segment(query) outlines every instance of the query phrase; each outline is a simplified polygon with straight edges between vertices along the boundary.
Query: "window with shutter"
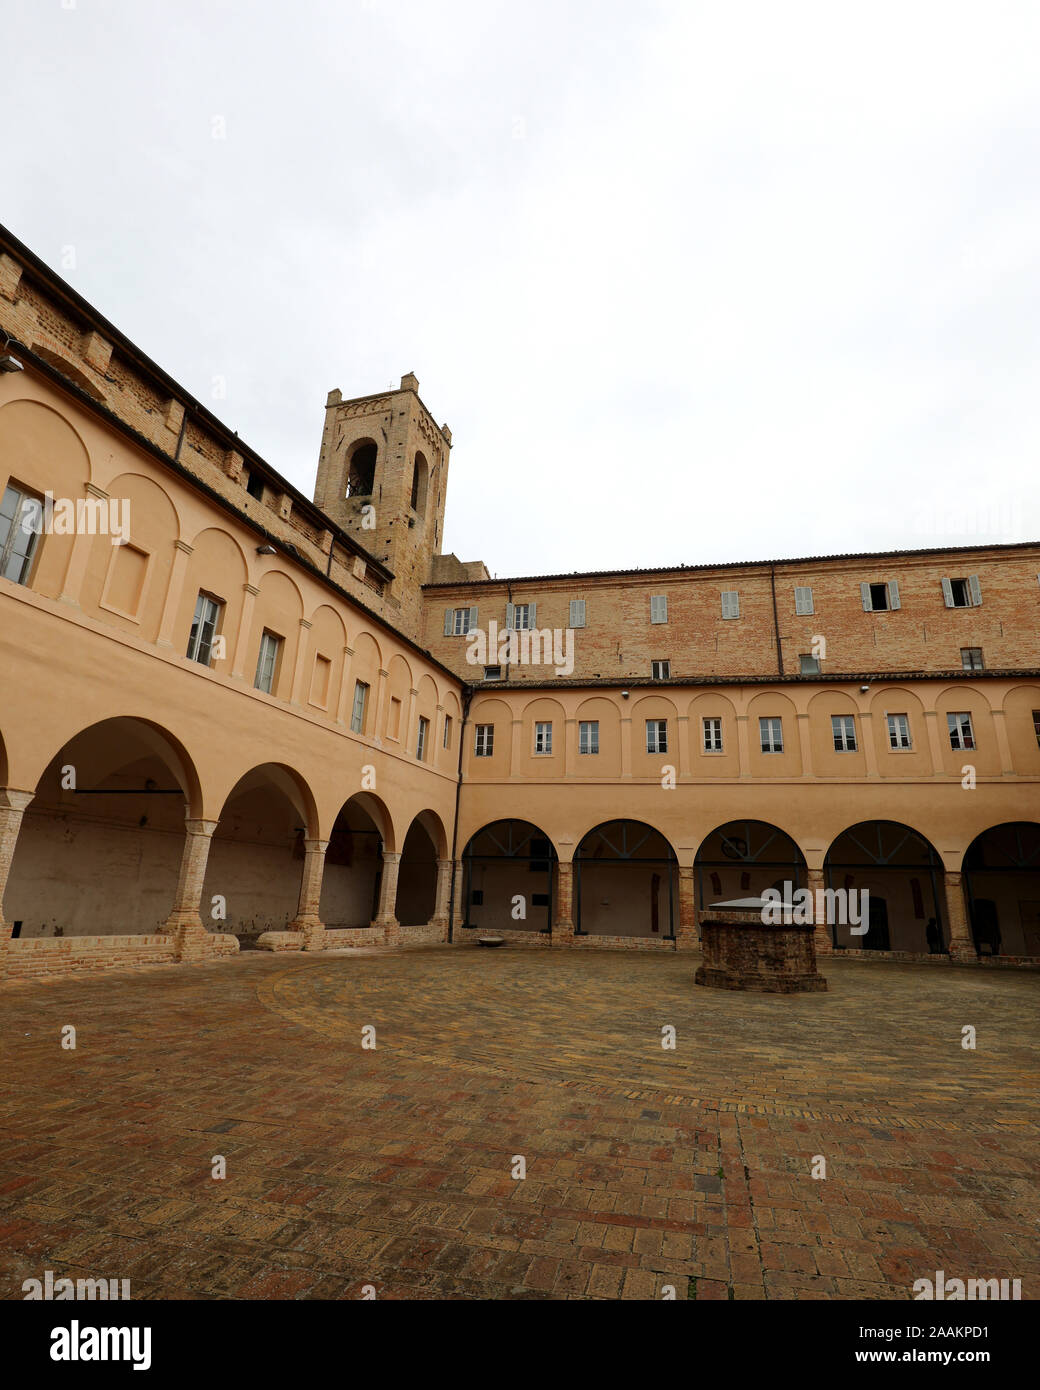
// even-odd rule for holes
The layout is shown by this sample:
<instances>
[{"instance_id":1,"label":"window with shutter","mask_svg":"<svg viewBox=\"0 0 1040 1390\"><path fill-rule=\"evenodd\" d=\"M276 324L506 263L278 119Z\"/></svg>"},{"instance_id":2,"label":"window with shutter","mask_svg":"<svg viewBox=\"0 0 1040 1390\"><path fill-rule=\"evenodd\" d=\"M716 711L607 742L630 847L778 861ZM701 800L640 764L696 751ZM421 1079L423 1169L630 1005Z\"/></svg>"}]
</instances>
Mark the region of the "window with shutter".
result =
<instances>
[{"instance_id":1,"label":"window with shutter","mask_svg":"<svg viewBox=\"0 0 1040 1390\"><path fill-rule=\"evenodd\" d=\"M977 575L972 575L968 577L969 598L972 606L979 606L982 602L981 587L979 579Z\"/></svg>"},{"instance_id":2,"label":"window with shutter","mask_svg":"<svg viewBox=\"0 0 1040 1390\"><path fill-rule=\"evenodd\" d=\"M808 586L795 586L795 610L797 615L812 615L814 611L813 590Z\"/></svg>"},{"instance_id":3,"label":"window with shutter","mask_svg":"<svg viewBox=\"0 0 1040 1390\"><path fill-rule=\"evenodd\" d=\"M575 599L570 601L569 608L569 626L572 628L582 628L586 626L586 601L582 599Z\"/></svg>"},{"instance_id":4,"label":"window with shutter","mask_svg":"<svg viewBox=\"0 0 1040 1390\"><path fill-rule=\"evenodd\" d=\"M888 607L893 610L900 610L900 599L898 581L891 581L887 584L888 600Z\"/></svg>"},{"instance_id":5,"label":"window with shutter","mask_svg":"<svg viewBox=\"0 0 1040 1390\"><path fill-rule=\"evenodd\" d=\"M739 603L739 591L723 591L721 595L722 609L722 615L723 619L734 619L739 618L740 614Z\"/></svg>"},{"instance_id":6,"label":"window with shutter","mask_svg":"<svg viewBox=\"0 0 1040 1390\"><path fill-rule=\"evenodd\" d=\"M657 595L650 598L650 619L651 623L663 623L667 622L667 595Z\"/></svg>"}]
</instances>

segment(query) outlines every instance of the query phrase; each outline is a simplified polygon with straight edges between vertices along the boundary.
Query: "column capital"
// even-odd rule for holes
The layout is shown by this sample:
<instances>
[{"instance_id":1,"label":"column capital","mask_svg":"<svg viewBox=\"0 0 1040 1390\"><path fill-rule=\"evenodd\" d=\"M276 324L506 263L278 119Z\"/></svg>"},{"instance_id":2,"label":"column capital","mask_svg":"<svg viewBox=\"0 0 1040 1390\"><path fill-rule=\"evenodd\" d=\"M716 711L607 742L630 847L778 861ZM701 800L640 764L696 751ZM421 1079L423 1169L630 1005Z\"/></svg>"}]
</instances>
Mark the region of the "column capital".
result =
<instances>
[{"instance_id":1,"label":"column capital","mask_svg":"<svg viewBox=\"0 0 1040 1390\"><path fill-rule=\"evenodd\" d=\"M219 825L220 821L190 818L186 818L185 823L186 831L188 835L211 837Z\"/></svg>"},{"instance_id":2,"label":"column capital","mask_svg":"<svg viewBox=\"0 0 1040 1390\"><path fill-rule=\"evenodd\" d=\"M89 481L85 486L85 490L87 494L100 500L109 500L109 494Z\"/></svg>"},{"instance_id":3,"label":"column capital","mask_svg":"<svg viewBox=\"0 0 1040 1390\"><path fill-rule=\"evenodd\" d=\"M9 788L0 788L0 809L8 809L23 812L35 797L35 792Z\"/></svg>"},{"instance_id":4,"label":"column capital","mask_svg":"<svg viewBox=\"0 0 1040 1390\"><path fill-rule=\"evenodd\" d=\"M248 582L243 585L243 591L248 594L254 597L258 595L260 591L258 587Z\"/></svg>"},{"instance_id":5,"label":"column capital","mask_svg":"<svg viewBox=\"0 0 1040 1390\"><path fill-rule=\"evenodd\" d=\"M175 549L189 556L193 553L193 547L180 539L176 539L173 543Z\"/></svg>"}]
</instances>

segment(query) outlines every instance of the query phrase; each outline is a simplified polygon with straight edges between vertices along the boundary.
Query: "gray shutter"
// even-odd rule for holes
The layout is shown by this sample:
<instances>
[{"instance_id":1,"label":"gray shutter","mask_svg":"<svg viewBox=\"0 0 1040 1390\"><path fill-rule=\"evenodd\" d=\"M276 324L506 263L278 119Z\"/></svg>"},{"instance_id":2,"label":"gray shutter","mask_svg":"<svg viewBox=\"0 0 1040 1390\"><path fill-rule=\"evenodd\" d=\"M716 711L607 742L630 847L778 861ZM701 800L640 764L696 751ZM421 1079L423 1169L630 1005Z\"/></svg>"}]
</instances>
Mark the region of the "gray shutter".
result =
<instances>
[{"instance_id":1,"label":"gray shutter","mask_svg":"<svg viewBox=\"0 0 1040 1390\"><path fill-rule=\"evenodd\" d=\"M945 577L941 579L942 591L946 608L952 608L954 605L952 588L952 584L949 578Z\"/></svg>"},{"instance_id":2,"label":"gray shutter","mask_svg":"<svg viewBox=\"0 0 1040 1390\"><path fill-rule=\"evenodd\" d=\"M861 585L861 590L862 606L865 611L872 611L872 607L869 583L863 582Z\"/></svg>"},{"instance_id":3,"label":"gray shutter","mask_svg":"<svg viewBox=\"0 0 1040 1390\"><path fill-rule=\"evenodd\" d=\"M528 625L530 629L534 629L536 626L536 617L537 603L530 603L528 606L529 610L528 619Z\"/></svg>"},{"instance_id":4,"label":"gray shutter","mask_svg":"<svg viewBox=\"0 0 1040 1390\"><path fill-rule=\"evenodd\" d=\"M968 584L972 605L977 606L981 605L982 599L980 582L977 575L972 575L968 577Z\"/></svg>"},{"instance_id":5,"label":"gray shutter","mask_svg":"<svg viewBox=\"0 0 1040 1390\"><path fill-rule=\"evenodd\" d=\"M739 592L735 591L722 591L721 595L722 603L722 617L726 619L732 619L739 618L740 613L739 602Z\"/></svg>"},{"instance_id":6,"label":"gray shutter","mask_svg":"<svg viewBox=\"0 0 1040 1390\"><path fill-rule=\"evenodd\" d=\"M569 611L569 626L572 628L580 628L586 626L586 601L582 599L570 600Z\"/></svg>"},{"instance_id":7,"label":"gray shutter","mask_svg":"<svg viewBox=\"0 0 1040 1390\"><path fill-rule=\"evenodd\" d=\"M444 635L453 635L454 610L450 608L445 610L444 625Z\"/></svg>"},{"instance_id":8,"label":"gray shutter","mask_svg":"<svg viewBox=\"0 0 1040 1390\"><path fill-rule=\"evenodd\" d=\"M892 610L896 610L900 608L900 601L898 581L891 581L888 583L889 605Z\"/></svg>"},{"instance_id":9,"label":"gray shutter","mask_svg":"<svg viewBox=\"0 0 1040 1390\"><path fill-rule=\"evenodd\" d=\"M477 627L478 619L478 607L471 607L469 611L469 630L472 631Z\"/></svg>"},{"instance_id":10,"label":"gray shutter","mask_svg":"<svg viewBox=\"0 0 1040 1390\"><path fill-rule=\"evenodd\" d=\"M814 613L812 589L808 586L795 586L795 613L801 615L810 615Z\"/></svg>"},{"instance_id":11,"label":"gray shutter","mask_svg":"<svg viewBox=\"0 0 1040 1390\"><path fill-rule=\"evenodd\" d=\"M507 602L506 609L505 626L507 630L513 630L515 622L515 605L511 602Z\"/></svg>"}]
</instances>

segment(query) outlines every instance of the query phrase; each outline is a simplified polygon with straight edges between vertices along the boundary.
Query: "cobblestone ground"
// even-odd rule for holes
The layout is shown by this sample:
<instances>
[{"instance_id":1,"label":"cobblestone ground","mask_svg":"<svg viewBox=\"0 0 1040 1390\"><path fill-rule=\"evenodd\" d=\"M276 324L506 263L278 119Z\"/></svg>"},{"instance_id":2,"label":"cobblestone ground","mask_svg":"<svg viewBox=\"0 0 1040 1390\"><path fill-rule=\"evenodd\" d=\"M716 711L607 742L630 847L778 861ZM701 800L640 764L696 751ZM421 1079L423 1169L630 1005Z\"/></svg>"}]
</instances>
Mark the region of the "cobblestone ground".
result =
<instances>
[{"instance_id":1,"label":"cobblestone ground","mask_svg":"<svg viewBox=\"0 0 1040 1390\"><path fill-rule=\"evenodd\" d=\"M0 987L3 1085L0 1101L0 1294L17 1299L28 1276L129 1277L136 1298L356 1298L369 1283L381 1298L652 1298L671 1285L678 1299L840 1298L908 1299L916 1277L1020 1277L1024 1299L1040 1293L1040 1202L1037 1195L1038 974L827 960L829 994L771 998L695 988L689 956L434 948L284 957L249 952L234 961ZM60 1029L75 1025L77 1050L62 1050ZM377 1049L361 1049L363 1026L376 1026ZM977 1028L977 1050L961 1047L964 1025ZM662 1026L675 1026L675 1051L661 1048ZM211 1177L214 1155L226 1158L226 1179ZM511 1178L514 1155L526 1159L526 1179ZM826 1179L810 1176L815 1155L826 1159Z\"/></svg>"}]
</instances>

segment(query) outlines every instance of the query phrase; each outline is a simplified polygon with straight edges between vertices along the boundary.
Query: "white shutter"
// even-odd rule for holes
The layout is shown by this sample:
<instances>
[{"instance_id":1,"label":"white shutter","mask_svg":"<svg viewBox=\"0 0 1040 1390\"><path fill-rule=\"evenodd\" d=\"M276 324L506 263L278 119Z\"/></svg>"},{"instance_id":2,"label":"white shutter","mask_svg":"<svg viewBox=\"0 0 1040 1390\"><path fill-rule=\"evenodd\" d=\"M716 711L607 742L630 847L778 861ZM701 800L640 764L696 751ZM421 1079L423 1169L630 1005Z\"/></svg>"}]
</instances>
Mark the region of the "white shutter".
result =
<instances>
[{"instance_id":1,"label":"white shutter","mask_svg":"<svg viewBox=\"0 0 1040 1390\"><path fill-rule=\"evenodd\" d=\"M476 629L478 620L478 607L471 607L469 611L469 630L472 631Z\"/></svg>"},{"instance_id":2,"label":"white shutter","mask_svg":"<svg viewBox=\"0 0 1040 1390\"><path fill-rule=\"evenodd\" d=\"M949 578L943 577L941 583L945 606L951 609L954 605L952 583Z\"/></svg>"},{"instance_id":3,"label":"white shutter","mask_svg":"<svg viewBox=\"0 0 1040 1390\"><path fill-rule=\"evenodd\" d=\"M454 610L450 608L445 610L444 625L444 635L453 635Z\"/></svg>"},{"instance_id":4,"label":"white shutter","mask_svg":"<svg viewBox=\"0 0 1040 1390\"><path fill-rule=\"evenodd\" d=\"M808 586L795 586L795 613L801 615L810 615L814 613L814 609L812 588Z\"/></svg>"},{"instance_id":5,"label":"white shutter","mask_svg":"<svg viewBox=\"0 0 1040 1390\"><path fill-rule=\"evenodd\" d=\"M862 604L864 611L872 611L872 604L871 600L870 587L869 583L863 582L861 585L861 592Z\"/></svg>"},{"instance_id":6,"label":"white shutter","mask_svg":"<svg viewBox=\"0 0 1040 1390\"><path fill-rule=\"evenodd\" d=\"M667 621L667 595L651 596L650 605L650 619L651 623L663 623Z\"/></svg>"},{"instance_id":7,"label":"white shutter","mask_svg":"<svg viewBox=\"0 0 1040 1390\"><path fill-rule=\"evenodd\" d=\"M507 602L506 609L505 624L506 630L513 631L515 624L515 605L511 602Z\"/></svg>"},{"instance_id":8,"label":"white shutter","mask_svg":"<svg viewBox=\"0 0 1040 1390\"><path fill-rule=\"evenodd\" d=\"M569 606L569 626L572 628L583 628L586 624L586 601L582 599L571 600Z\"/></svg>"},{"instance_id":9,"label":"white shutter","mask_svg":"<svg viewBox=\"0 0 1040 1390\"><path fill-rule=\"evenodd\" d=\"M968 584L972 606L977 606L981 605L982 599L980 582L977 575L972 575L968 577Z\"/></svg>"},{"instance_id":10,"label":"white shutter","mask_svg":"<svg viewBox=\"0 0 1040 1390\"><path fill-rule=\"evenodd\" d=\"M896 610L900 608L900 601L898 581L890 581L888 585L889 605L891 610Z\"/></svg>"},{"instance_id":11,"label":"white shutter","mask_svg":"<svg viewBox=\"0 0 1040 1390\"><path fill-rule=\"evenodd\" d=\"M536 626L536 617L537 603L529 603L528 608L528 628L533 630Z\"/></svg>"},{"instance_id":12,"label":"white shutter","mask_svg":"<svg viewBox=\"0 0 1040 1390\"><path fill-rule=\"evenodd\" d=\"M739 618L740 613L739 606L739 592L735 591L722 591L721 596L721 605L722 617L725 619L732 619Z\"/></svg>"}]
</instances>

